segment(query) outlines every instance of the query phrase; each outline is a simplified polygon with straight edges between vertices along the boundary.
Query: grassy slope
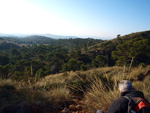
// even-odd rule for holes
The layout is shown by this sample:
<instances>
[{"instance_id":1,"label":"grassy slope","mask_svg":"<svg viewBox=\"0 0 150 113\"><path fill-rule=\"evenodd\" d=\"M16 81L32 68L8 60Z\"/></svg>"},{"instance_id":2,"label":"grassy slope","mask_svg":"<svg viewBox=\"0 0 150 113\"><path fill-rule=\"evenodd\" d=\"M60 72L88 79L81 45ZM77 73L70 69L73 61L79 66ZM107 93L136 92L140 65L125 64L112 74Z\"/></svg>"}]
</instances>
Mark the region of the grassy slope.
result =
<instances>
[{"instance_id":1,"label":"grassy slope","mask_svg":"<svg viewBox=\"0 0 150 113\"><path fill-rule=\"evenodd\" d=\"M142 67L138 67L134 68L131 72L128 72L128 68L120 67L109 67L93 69L86 71L78 71L74 72L62 73L54 75L50 75L44 78L37 81L32 81L28 80L27 82L20 81L20 82L9 80L0 80L0 92L1 90L0 98L2 98L0 104L1 102L0 109L1 109L6 106L15 104L20 101L24 101L30 104L33 104L42 103L43 106L49 105L54 106L68 107L71 103L73 103L72 99L74 98L72 94L77 93L81 94L81 91L84 95L84 98L82 98L84 103L87 107L90 112L90 113L94 113L97 109L101 109L105 111L106 111L112 102L118 97L119 97L119 94L117 90L117 84L120 80L124 79L128 79L132 81L135 88L144 92L147 99L150 101L149 95L150 91L150 78L147 73L147 75L145 75L145 71L149 70L150 66L148 66L144 68ZM140 78L143 76L145 78Z\"/></svg>"}]
</instances>

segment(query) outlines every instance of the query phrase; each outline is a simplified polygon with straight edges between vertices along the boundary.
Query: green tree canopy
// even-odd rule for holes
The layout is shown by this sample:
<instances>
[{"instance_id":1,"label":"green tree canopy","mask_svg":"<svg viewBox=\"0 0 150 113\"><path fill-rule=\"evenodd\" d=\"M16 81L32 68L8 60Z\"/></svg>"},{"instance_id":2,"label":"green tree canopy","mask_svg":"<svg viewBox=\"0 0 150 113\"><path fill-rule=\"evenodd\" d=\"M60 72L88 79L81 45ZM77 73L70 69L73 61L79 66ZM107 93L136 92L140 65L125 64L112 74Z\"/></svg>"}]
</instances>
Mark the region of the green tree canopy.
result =
<instances>
[{"instance_id":1,"label":"green tree canopy","mask_svg":"<svg viewBox=\"0 0 150 113\"><path fill-rule=\"evenodd\" d=\"M149 55L150 49L150 40L146 39L133 39L131 40L130 40L122 44L117 46L117 50L112 52L112 54L113 58L117 60L116 63L120 65L128 64L131 63L131 66L133 62L141 55L147 55L145 56Z\"/></svg>"}]
</instances>

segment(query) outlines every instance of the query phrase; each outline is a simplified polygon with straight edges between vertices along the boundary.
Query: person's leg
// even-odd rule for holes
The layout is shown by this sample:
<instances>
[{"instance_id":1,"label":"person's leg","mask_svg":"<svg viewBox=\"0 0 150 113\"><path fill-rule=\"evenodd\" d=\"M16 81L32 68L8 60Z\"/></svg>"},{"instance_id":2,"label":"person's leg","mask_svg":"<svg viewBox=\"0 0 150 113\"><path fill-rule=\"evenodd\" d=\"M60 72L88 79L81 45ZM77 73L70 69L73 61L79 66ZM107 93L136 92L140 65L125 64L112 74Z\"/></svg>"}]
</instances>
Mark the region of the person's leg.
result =
<instances>
[{"instance_id":1,"label":"person's leg","mask_svg":"<svg viewBox=\"0 0 150 113\"><path fill-rule=\"evenodd\" d=\"M101 110L97 110L97 112L95 113L105 113Z\"/></svg>"}]
</instances>

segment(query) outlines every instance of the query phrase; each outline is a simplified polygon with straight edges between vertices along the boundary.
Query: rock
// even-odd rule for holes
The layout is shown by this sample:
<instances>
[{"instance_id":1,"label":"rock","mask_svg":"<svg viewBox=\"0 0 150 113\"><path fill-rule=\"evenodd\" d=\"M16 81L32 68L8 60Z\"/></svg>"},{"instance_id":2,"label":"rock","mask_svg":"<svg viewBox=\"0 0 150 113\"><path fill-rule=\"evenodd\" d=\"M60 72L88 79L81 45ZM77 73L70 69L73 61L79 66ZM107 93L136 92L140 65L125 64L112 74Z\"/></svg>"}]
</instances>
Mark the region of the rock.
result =
<instances>
[{"instance_id":1,"label":"rock","mask_svg":"<svg viewBox=\"0 0 150 113\"><path fill-rule=\"evenodd\" d=\"M82 106L78 105L77 104L76 108L79 112L82 108Z\"/></svg>"},{"instance_id":2,"label":"rock","mask_svg":"<svg viewBox=\"0 0 150 113\"><path fill-rule=\"evenodd\" d=\"M86 113L86 111L84 110L82 111L80 112L82 113Z\"/></svg>"},{"instance_id":3,"label":"rock","mask_svg":"<svg viewBox=\"0 0 150 113\"><path fill-rule=\"evenodd\" d=\"M74 111L78 111L82 110L82 106L78 105L74 106L76 105L70 105L69 108L69 110Z\"/></svg>"},{"instance_id":4,"label":"rock","mask_svg":"<svg viewBox=\"0 0 150 113\"><path fill-rule=\"evenodd\" d=\"M69 110L73 111L77 111L76 106L74 105L70 105L69 108Z\"/></svg>"},{"instance_id":5,"label":"rock","mask_svg":"<svg viewBox=\"0 0 150 113\"><path fill-rule=\"evenodd\" d=\"M63 113L72 113L69 109L65 108L60 112Z\"/></svg>"}]
</instances>

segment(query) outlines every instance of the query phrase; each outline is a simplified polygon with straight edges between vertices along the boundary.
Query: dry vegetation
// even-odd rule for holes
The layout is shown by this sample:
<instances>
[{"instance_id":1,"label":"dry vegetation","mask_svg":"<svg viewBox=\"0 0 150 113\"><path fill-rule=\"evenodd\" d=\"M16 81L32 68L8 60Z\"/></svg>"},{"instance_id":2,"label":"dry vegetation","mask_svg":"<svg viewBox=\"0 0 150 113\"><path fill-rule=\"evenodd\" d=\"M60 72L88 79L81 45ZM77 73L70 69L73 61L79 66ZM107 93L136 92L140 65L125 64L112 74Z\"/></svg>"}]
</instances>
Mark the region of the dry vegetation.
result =
<instances>
[{"instance_id":1,"label":"dry vegetation","mask_svg":"<svg viewBox=\"0 0 150 113\"><path fill-rule=\"evenodd\" d=\"M19 81L13 81L9 79L5 80L0 80L0 109L2 109L7 106L15 104L22 101L32 104L39 104L45 106L49 105L54 106L58 109L67 108L70 104L74 104L73 102L74 96L75 94L79 94L83 96L82 101L88 109L89 113L94 113L99 109L106 111L114 100L120 96L118 91L117 88L117 83L123 79L127 79L132 81L134 86L137 90L143 91L147 99L150 100L150 80L149 73L147 72L150 68L150 66L144 67L138 67L134 68L129 72L127 67L119 67L115 66L113 67L109 67L93 69L86 71L79 71L63 73L58 74L54 75L50 75L37 81L33 80L37 78L34 78L30 79L29 78L27 82Z\"/></svg>"}]
</instances>

